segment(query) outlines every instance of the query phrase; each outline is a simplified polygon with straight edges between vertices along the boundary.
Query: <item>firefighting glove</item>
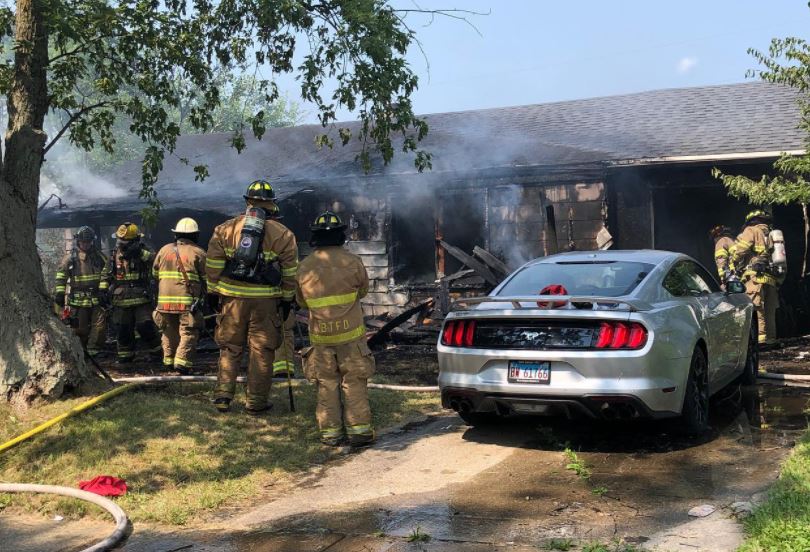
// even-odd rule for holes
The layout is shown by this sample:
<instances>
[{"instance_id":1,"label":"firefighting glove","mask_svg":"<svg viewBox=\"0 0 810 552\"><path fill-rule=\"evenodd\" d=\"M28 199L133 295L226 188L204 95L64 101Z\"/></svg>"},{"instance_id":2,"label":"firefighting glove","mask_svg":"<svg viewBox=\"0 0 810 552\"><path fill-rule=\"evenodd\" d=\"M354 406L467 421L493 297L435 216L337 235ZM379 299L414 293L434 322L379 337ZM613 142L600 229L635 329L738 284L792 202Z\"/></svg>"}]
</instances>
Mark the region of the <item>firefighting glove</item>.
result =
<instances>
[{"instance_id":1,"label":"firefighting glove","mask_svg":"<svg viewBox=\"0 0 810 552\"><path fill-rule=\"evenodd\" d=\"M52 297L53 303L61 307L62 306L64 305L65 297L65 293L63 292L54 292Z\"/></svg>"},{"instance_id":2,"label":"firefighting glove","mask_svg":"<svg viewBox=\"0 0 810 552\"><path fill-rule=\"evenodd\" d=\"M220 297L218 294L209 293L207 296L207 303L211 310L215 312L215 313L219 313Z\"/></svg>"},{"instance_id":3,"label":"firefighting glove","mask_svg":"<svg viewBox=\"0 0 810 552\"><path fill-rule=\"evenodd\" d=\"M108 309L111 305L110 298L110 294L108 293L102 292L98 294L98 298L99 306L104 309Z\"/></svg>"},{"instance_id":4,"label":"firefighting glove","mask_svg":"<svg viewBox=\"0 0 810 552\"><path fill-rule=\"evenodd\" d=\"M292 300L282 300L280 304L282 319L283 322L289 317L290 313L293 309L294 305Z\"/></svg>"}]
</instances>

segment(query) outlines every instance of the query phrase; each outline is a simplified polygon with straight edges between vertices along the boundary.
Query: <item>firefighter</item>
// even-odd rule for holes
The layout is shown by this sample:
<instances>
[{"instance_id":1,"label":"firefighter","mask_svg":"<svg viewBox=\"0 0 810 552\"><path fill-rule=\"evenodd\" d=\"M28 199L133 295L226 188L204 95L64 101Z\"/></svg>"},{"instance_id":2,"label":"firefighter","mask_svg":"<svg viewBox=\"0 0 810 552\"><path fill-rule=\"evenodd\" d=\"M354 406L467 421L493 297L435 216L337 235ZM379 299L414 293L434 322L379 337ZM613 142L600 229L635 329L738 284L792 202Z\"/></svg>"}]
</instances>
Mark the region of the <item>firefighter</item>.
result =
<instances>
[{"instance_id":1,"label":"firefighter","mask_svg":"<svg viewBox=\"0 0 810 552\"><path fill-rule=\"evenodd\" d=\"M99 289L102 272L107 261L106 257L96 246L96 235L92 228L83 225L74 236L75 243L71 251L60 264L56 273L53 300L61 312L65 306L66 293L68 288L67 300L68 318L83 346L89 355L94 356L104 349L106 338L106 311L101 305Z\"/></svg>"},{"instance_id":2,"label":"firefighter","mask_svg":"<svg viewBox=\"0 0 810 552\"><path fill-rule=\"evenodd\" d=\"M773 342L776 336L775 317L778 301L777 287L780 282L778 277L773 271L771 264L772 247L769 238L771 218L764 210L752 210L746 217L742 231L737 237L730 258L732 265L745 283L747 295L751 298L757 315L758 327L758 340L761 345Z\"/></svg>"},{"instance_id":3,"label":"firefighter","mask_svg":"<svg viewBox=\"0 0 810 552\"><path fill-rule=\"evenodd\" d=\"M112 322L117 325L118 364L133 362L135 354L135 334L136 330L151 353L158 354L161 348L158 332L152 320L151 267L154 253L141 241L143 236L135 223L125 222L118 227L112 237L116 239L116 244L104 268L99 289L107 292L106 300L112 307Z\"/></svg>"},{"instance_id":4,"label":"firefighter","mask_svg":"<svg viewBox=\"0 0 810 552\"><path fill-rule=\"evenodd\" d=\"M303 352L305 376L316 383L318 396L316 414L322 442L333 447L342 444L346 435L351 446L364 446L375 440L367 394L367 380L375 371L374 359L366 342L364 320L360 300L368 291L368 276L361 259L343 248L346 226L336 214L327 211L317 218L311 228L312 236L310 243L315 251L302 261L297 278L297 300L300 307L309 309L309 331L312 347ZM344 399L341 405L341 390Z\"/></svg>"},{"instance_id":5,"label":"firefighter","mask_svg":"<svg viewBox=\"0 0 810 552\"><path fill-rule=\"evenodd\" d=\"M725 285L729 280L733 278L734 271L730 261L731 251L734 244L734 236L730 227L722 225L717 225L710 230L709 234L714 243L714 256L720 281Z\"/></svg>"},{"instance_id":6,"label":"firefighter","mask_svg":"<svg viewBox=\"0 0 810 552\"><path fill-rule=\"evenodd\" d=\"M153 314L154 322L162 333L163 365L167 368L173 368L182 375L188 374L192 370L200 330L205 326L202 311L202 302L205 295L205 251L197 245L199 234L199 226L193 218L182 218L172 230L176 240L164 246L157 254L154 261L152 272L158 287L157 307Z\"/></svg>"},{"instance_id":7,"label":"firefighter","mask_svg":"<svg viewBox=\"0 0 810 552\"><path fill-rule=\"evenodd\" d=\"M207 250L206 272L209 289L209 304L218 312L215 339L220 348L218 380L214 397L215 407L222 413L230 409L245 342L249 350L246 410L249 414L259 414L271 408L268 397L272 380L274 353L282 344L281 331L282 322L290 313L295 294L295 277L298 265L297 245L293 233L279 222L272 220L269 214L277 209L273 188L267 181L257 180L250 184L244 197L247 205L246 213L223 223L215 229Z\"/></svg>"},{"instance_id":8,"label":"firefighter","mask_svg":"<svg viewBox=\"0 0 810 552\"><path fill-rule=\"evenodd\" d=\"M282 327L282 345L274 352L273 373L273 377L283 377L292 376L294 372L294 343L295 315L294 309L290 309L289 315L284 319ZM268 216L272 219L280 222L283 218L277 205L268 212Z\"/></svg>"}]
</instances>

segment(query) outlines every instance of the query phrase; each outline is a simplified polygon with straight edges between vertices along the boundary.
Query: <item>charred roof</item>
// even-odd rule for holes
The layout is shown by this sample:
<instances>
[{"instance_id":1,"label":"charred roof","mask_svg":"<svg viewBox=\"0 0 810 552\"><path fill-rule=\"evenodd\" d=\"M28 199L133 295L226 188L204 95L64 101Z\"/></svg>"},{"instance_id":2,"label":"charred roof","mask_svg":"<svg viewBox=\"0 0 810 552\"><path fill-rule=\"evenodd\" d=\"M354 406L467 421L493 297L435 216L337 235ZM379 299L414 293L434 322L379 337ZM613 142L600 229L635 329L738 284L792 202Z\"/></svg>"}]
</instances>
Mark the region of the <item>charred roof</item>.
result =
<instances>
[{"instance_id":1,"label":"charred roof","mask_svg":"<svg viewBox=\"0 0 810 552\"><path fill-rule=\"evenodd\" d=\"M562 169L677 157L728 157L804 149L804 133L797 128L800 116L795 89L759 82L738 84L662 90L572 101L425 115L431 131L419 146L433 154L433 175L482 171L496 168L541 167ZM379 178L410 177L417 173L411 156L397 152L391 165L385 166L377 159L370 174L365 174L356 158L362 147L356 138L342 148L335 127L326 131L335 137L335 148L317 148L314 137L325 130L319 125L304 125L295 127L270 129L260 141L249 137L246 149L239 155L230 145L230 134L191 135L179 138L175 155L167 157L156 188L165 207L192 207L229 213L239 209L244 186L255 178L269 178L286 194L311 186L360 183ZM104 208L123 211L140 208L141 163L137 161L122 166L112 178L128 192L119 198L70 201L71 211ZM193 165L206 164L211 174L204 183L194 182ZM352 122L338 125L358 132L360 123Z\"/></svg>"}]
</instances>

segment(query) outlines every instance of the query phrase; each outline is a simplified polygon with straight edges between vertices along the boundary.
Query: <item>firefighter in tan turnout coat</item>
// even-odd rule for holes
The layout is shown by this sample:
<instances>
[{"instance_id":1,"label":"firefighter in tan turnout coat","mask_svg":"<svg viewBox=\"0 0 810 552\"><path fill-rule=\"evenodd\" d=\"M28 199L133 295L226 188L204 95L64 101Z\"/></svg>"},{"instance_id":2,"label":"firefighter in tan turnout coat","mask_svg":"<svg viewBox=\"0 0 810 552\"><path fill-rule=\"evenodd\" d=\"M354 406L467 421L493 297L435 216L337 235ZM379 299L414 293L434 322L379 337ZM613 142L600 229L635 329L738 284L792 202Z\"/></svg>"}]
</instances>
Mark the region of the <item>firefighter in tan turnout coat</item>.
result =
<instances>
[{"instance_id":1,"label":"firefighter in tan turnout coat","mask_svg":"<svg viewBox=\"0 0 810 552\"><path fill-rule=\"evenodd\" d=\"M714 243L714 256L717 269L720 280L725 285L733 275L733 267L731 261L732 249L735 243L731 228L721 225L711 228L710 235Z\"/></svg>"},{"instance_id":2,"label":"firefighter in tan turnout coat","mask_svg":"<svg viewBox=\"0 0 810 552\"><path fill-rule=\"evenodd\" d=\"M288 373L291 377L294 372L294 345L295 313L291 308L289 314L284 319L282 327L282 342L280 346L274 353L273 372L273 377L287 377ZM280 222L283 218L277 205L274 209L270 209L268 215L271 219Z\"/></svg>"},{"instance_id":3,"label":"firefighter in tan turnout coat","mask_svg":"<svg viewBox=\"0 0 810 552\"><path fill-rule=\"evenodd\" d=\"M199 230L197 222L190 218L182 218L174 228L175 242L165 245L157 254L152 268L153 276L158 284L157 306L153 316L155 323L162 332L163 363L166 368L173 368L182 374L189 373L193 366L199 334L204 325L201 303L205 293L205 251L197 245Z\"/></svg>"},{"instance_id":4,"label":"firefighter in tan turnout coat","mask_svg":"<svg viewBox=\"0 0 810 552\"><path fill-rule=\"evenodd\" d=\"M152 319L151 270L154 253L141 242L143 236L135 223L126 222L120 225L112 237L116 239L116 245L102 273L99 289L107 293L107 297L112 306L112 318L118 329L117 333L118 363L132 362L135 355L135 334L136 330L151 352L160 352L160 338Z\"/></svg>"},{"instance_id":5,"label":"firefighter in tan turnout coat","mask_svg":"<svg viewBox=\"0 0 810 552\"><path fill-rule=\"evenodd\" d=\"M257 414L270 409L268 397L272 381L274 350L280 347L282 319L289 315L295 295L295 277L298 265L297 245L293 233L279 222L272 220L269 214L277 209L274 192L270 184L260 180L250 184L244 197L247 203L247 212L216 227L207 249L206 272L209 289L209 301L214 309L218 311L215 339L220 347L219 372L214 401L216 408L222 412L228 411L232 400L245 342L250 352L247 379L247 413Z\"/></svg>"},{"instance_id":6,"label":"firefighter in tan turnout coat","mask_svg":"<svg viewBox=\"0 0 810 552\"><path fill-rule=\"evenodd\" d=\"M365 327L360 299L368 293L368 276L361 259L343 248L346 226L337 215L328 211L318 217L312 227L312 238L310 243L315 249L301 264L298 273L297 301L300 306L309 310L309 331L312 347L303 353L305 376L317 382L318 394L316 414L322 442L329 445L340 445L347 434L351 445L360 446L370 443L374 438L367 392L367 379L373 374L375 367L374 359L365 339ZM345 399L341 403L341 390Z\"/></svg>"},{"instance_id":7,"label":"firefighter in tan turnout coat","mask_svg":"<svg viewBox=\"0 0 810 552\"><path fill-rule=\"evenodd\" d=\"M768 238L770 231L770 217L764 211L754 210L748 214L742 232L737 236L730 260L738 272L742 272L742 279L746 287L746 293L752 300L758 319L758 340L760 344L772 343L776 337L776 311L778 307L778 297L777 286L781 284L781 278L773 272L771 265L772 246Z\"/></svg>"},{"instance_id":8,"label":"firefighter in tan turnout coat","mask_svg":"<svg viewBox=\"0 0 810 552\"><path fill-rule=\"evenodd\" d=\"M53 299L60 311L66 306L69 311L69 320L87 353L93 356L104 349L106 338L106 312L102 306L99 289L102 271L107 261L106 257L95 247L96 234L89 226L82 226L74 237L76 242L75 246L60 264L56 272Z\"/></svg>"}]
</instances>

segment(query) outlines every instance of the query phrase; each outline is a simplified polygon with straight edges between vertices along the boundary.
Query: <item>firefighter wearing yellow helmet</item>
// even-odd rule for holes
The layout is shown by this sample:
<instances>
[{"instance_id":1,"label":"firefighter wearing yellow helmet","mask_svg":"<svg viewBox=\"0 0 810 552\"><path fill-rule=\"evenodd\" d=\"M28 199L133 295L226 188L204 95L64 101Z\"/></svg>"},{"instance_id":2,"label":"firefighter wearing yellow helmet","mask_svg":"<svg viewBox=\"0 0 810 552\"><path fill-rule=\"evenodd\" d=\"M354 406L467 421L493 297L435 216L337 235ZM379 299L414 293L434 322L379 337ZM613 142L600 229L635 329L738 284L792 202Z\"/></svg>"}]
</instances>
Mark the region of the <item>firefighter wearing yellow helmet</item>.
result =
<instances>
[{"instance_id":1,"label":"firefighter wearing yellow helmet","mask_svg":"<svg viewBox=\"0 0 810 552\"><path fill-rule=\"evenodd\" d=\"M199 334L204 325L202 310L202 302L206 294L205 273L206 252L197 245L199 237L199 226L193 218L182 218L172 230L176 240L162 247L156 256L153 264L152 273L157 283L158 293L156 309L153 314L154 321L162 333L163 364L166 369L174 369L184 375L192 370Z\"/></svg>"},{"instance_id":2,"label":"firefighter wearing yellow helmet","mask_svg":"<svg viewBox=\"0 0 810 552\"><path fill-rule=\"evenodd\" d=\"M135 355L135 334L136 330L150 351L156 353L160 351L160 340L158 332L152 320L151 267L154 254L141 240L143 236L135 223L125 222L118 227L112 237L116 239L116 244L102 273L100 290L107 292L107 300L112 306L112 319L117 328L118 363L132 362Z\"/></svg>"},{"instance_id":3,"label":"firefighter wearing yellow helmet","mask_svg":"<svg viewBox=\"0 0 810 552\"><path fill-rule=\"evenodd\" d=\"M215 338L220 348L218 380L213 403L220 412L229 411L246 341L249 352L246 411L251 414L258 414L271 408L268 399L272 379L274 351L282 345L281 331L282 321L290 313L295 294L295 277L298 266L297 244L293 232L269 215L277 210L273 187L263 179L250 183L244 197L247 204L246 213L217 226L207 248L206 273L209 289L209 301L218 314L218 323Z\"/></svg>"},{"instance_id":4,"label":"firefighter wearing yellow helmet","mask_svg":"<svg viewBox=\"0 0 810 552\"><path fill-rule=\"evenodd\" d=\"M340 445L347 436L351 446L362 446L371 443L374 438L367 392L367 380L375 371L374 359L366 341L363 313L360 301L367 294L369 282L366 270L360 258L343 248L346 226L335 213L327 211L317 218L311 228L312 236L310 244L315 249L301 264L297 278L297 301L300 306L309 310L309 333L312 347L303 352L305 377L317 383L318 400L316 412L322 443L334 446Z\"/></svg>"},{"instance_id":5,"label":"firefighter wearing yellow helmet","mask_svg":"<svg viewBox=\"0 0 810 552\"><path fill-rule=\"evenodd\" d=\"M776 310L778 306L778 296L777 287L781 282L782 276L776 273L771 262L773 244L769 236L771 232L771 216L763 210L757 209L747 214L742 231L737 237L731 252L730 261L745 283L747 295L752 299L758 322L758 340L761 345L773 342L776 337Z\"/></svg>"},{"instance_id":6,"label":"firefighter wearing yellow helmet","mask_svg":"<svg viewBox=\"0 0 810 552\"><path fill-rule=\"evenodd\" d=\"M106 311L102 308L99 289L102 271L108 260L96 246L96 232L88 226L82 226L74 237L75 243L70 253L63 260L56 271L53 299L59 310L67 314L66 320L72 327L89 355L93 356L104 349L106 338Z\"/></svg>"}]
</instances>

